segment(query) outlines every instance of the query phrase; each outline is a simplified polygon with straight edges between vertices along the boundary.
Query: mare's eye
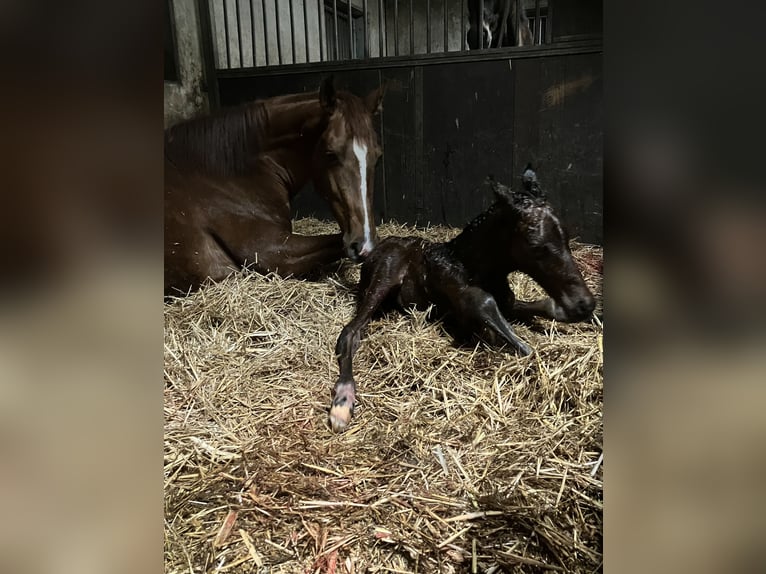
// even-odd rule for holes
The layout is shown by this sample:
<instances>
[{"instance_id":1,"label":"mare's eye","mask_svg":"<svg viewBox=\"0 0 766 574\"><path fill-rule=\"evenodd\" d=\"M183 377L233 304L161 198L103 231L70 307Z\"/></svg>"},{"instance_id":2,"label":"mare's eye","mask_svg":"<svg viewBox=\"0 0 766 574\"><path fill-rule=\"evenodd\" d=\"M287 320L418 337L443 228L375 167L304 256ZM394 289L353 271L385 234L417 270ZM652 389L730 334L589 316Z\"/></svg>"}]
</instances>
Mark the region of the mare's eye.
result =
<instances>
[{"instance_id":1,"label":"mare's eye","mask_svg":"<svg viewBox=\"0 0 766 574\"><path fill-rule=\"evenodd\" d=\"M336 164L340 162L338 154L335 151L327 149L325 153L325 157L328 163L332 164Z\"/></svg>"}]
</instances>

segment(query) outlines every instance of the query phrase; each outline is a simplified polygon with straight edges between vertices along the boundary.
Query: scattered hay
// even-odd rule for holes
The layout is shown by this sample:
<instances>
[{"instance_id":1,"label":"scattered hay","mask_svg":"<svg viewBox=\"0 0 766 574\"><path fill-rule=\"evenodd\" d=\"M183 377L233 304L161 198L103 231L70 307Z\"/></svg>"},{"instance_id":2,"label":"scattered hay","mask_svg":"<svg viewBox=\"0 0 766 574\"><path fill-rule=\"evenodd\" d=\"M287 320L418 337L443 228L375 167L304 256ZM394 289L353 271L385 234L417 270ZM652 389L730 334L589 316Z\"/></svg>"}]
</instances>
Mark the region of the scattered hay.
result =
<instances>
[{"instance_id":1,"label":"scattered hay","mask_svg":"<svg viewBox=\"0 0 766 574\"><path fill-rule=\"evenodd\" d=\"M516 331L537 351L525 359L483 346L457 349L438 324L427 324L422 313L393 314L373 323L355 358L359 406L348 432L336 436L326 425L331 390L338 373L333 351L337 336L354 313L353 291L359 268L346 262L319 283L239 275L165 305L165 572L359 573L364 572L594 572L602 567L602 364L600 324L567 325L543 321L531 328L519 326ZM594 293L600 295L601 248L577 246L574 252ZM378 228L381 236L415 234L438 240L449 239L460 230L435 227L425 231L386 223ZM512 275L513 291L522 299L538 298L541 289L525 276ZM302 219L295 227L305 233L331 232L335 224Z\"/></svg>"}]
</instances>

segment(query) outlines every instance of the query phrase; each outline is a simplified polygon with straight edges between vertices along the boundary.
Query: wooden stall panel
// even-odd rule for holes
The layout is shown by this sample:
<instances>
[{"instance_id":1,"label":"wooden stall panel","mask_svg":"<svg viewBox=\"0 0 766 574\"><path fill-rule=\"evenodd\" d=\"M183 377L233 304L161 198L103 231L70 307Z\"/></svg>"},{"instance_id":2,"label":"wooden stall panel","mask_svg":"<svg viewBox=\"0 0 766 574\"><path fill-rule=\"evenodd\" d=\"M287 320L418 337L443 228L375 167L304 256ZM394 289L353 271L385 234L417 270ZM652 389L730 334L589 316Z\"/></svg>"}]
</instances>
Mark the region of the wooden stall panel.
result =
<instances>
[{"instance_id":1,"label":"wooden stall panel","mask_svg":"<svg viewBox=\"0 0 766 574\"><path fill-rule=\"evenodd\" d=\"M514 173L521 173L528 160L532 162L548 192L552 202L558 209L572 236L584 241L600 244L603 239L603 113L602 54L585 54L515 61L517 82L515 88L516 97L515 120L516 131Z\"/></svg>"},{"instance_id":2,"label":"wooden stall panel","mask_svg":"<svg viewBox=\"0 0 766 574\"><path fill-rule=\"evenodd\" d=\"M424 209L418 223L427 222L462 226L491 203L492 195L482 183L489 173L509 184L512 177L513 144L514 72L508 60L493 60L428 66L423 73L423 140L424 144L423 181Z\"/></svg>"}]
</instances>

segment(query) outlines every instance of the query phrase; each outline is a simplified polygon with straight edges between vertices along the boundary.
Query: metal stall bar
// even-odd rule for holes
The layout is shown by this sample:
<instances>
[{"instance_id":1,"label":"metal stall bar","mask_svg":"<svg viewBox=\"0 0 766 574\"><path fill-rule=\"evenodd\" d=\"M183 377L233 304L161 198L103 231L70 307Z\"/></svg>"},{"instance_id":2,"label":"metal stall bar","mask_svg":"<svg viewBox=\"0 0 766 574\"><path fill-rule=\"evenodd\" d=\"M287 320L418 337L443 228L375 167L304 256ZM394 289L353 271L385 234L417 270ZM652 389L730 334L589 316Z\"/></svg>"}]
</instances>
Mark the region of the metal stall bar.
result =
<instances>
[{"instance_id":1,"label":"metal stall bar","mask_svg":"<svg viewBox=\"0 0 766 574\"><path fill-rule=\"evenodd\" d=\"M524 9L522 0L515 0L516 4L516 8L515 27L514 26L515 33L515 37L513 41L512 45L520 46L522 36L520 28L521 18L521 13Z\"/></svg>"},{"instance_id":2,"label":"metal stall bar","mask_svg":"<svg viewBox=\"0 0 766 574\"><path fill-rule=\"evenodd\" d=\"M426 31L427 33L427 53L431 54L431 9L430 0L427 0L426 8L427 14L426 13L427 23Z\"/></svg>"},{"instance_id":3,"label":"metal stall bar","mask_svg":"<svg viewBox=\"0 0 766 574\"><path fill-rule=\"evenodd\" d=\"M335 50L333 59L338 61L339 57L339 48L338 29L337 6L337 0L333 0L333 15L334 21L333 25L334 39L334 44Z\"/></svg>"},{"instance_id":4,"label":"metal stall bar","mask_svg":"<svg viewBox=\"0 0 766 574\"><path fill-rule=\"evenodd\" d=\"M283 61L282 61L281 38L281 33L279 4L278 0L274 0L275 17L276 23L277 40L277 44L278 64L282 65Z\"/></svg>"},{"instance_id":5,"label":"metal stall bar","mask_svg":"<svg viewBox=\"0 0 766 574\"><path fill-rule=\"evenodd\" d=\"M540 7L540 0L535 0L535 20L533 33L534 39L534 44L542 44L541 32Z\"/></svg>"},{"instance_id":6,"label":"metal stall bar","mask_svg":"<svg viewBox=\"0 0 766 574\"><path fill-rule=\"evenodd\" d=\"M479 0L479 9L477 17L477 24L478 46L479 49L483 49L483 16L484 4L483 0Z\"/></svg>"},{"instance_id":7,"label":"metal stall bar","mask_svg":"<svg viewBox=\"0 0 766 574\"><path fill-rule=\"evenodd\" d=\"M348 4L348 28L349 36L348 34L349 44L349 59L355 59L355 48L353 38L353 28L352 5L351 0L347 0Z\"/></svg>"},{"instance_id":8,"label":"metal stall bar","mask_svg":"<svg viewBox=\"0 0 766 574\"><path fill-rule=\"evenodd\" d=\"M251 37L252 59L252 67L256 67L257 63L256 54L256 46L255 23L255 13L253 1L254 0L250 0L250 23Z\"/></svg>"},{"instance_id":9,"label":"metal stall bar","mask_svg":"<svg viewBox=\"0 0 766 574\"><path fill-rule=\"evenodd\" d=\"M317 5L319 25L320 39L319 37L320 53L320 62L326 61L325 55L326 33L325 21L324 4L323 0L317 0Z\"/></svg>"},{"instance_id":10,"label":"metal stall bar","mask_svg":"<svg viewBox=\"0 0 766 574\"><path fill-rule=\"evenodd\" d=\"M378 17L379 39L379 57L384 57L386 54L384 39L384 22L385 20L383 4L383 0L378 0Z\"/></svg>"},{"instance_id":11,"label":"metal stall bar","mask_svg":"<svg viewBox=\"0 0 766 574\"><path fill-rule=\"evenodd\" d=\"M202 52L203 58L205 87L207 91L209 104L211 110L217 110L220 106L220 101L216 74L215 57L215 52L213 44L213 34L211 20L210 4L208 0L201 0L197 6L200 25L200 31L202 39Z\"/></svg>"},{"instance_id":12,"label":"metal stall bar","mask_svg":"<svg viewBox=\"0 0 766 574\"><path fill-rule=\"evenodd\" d=\"M296 63L296 47L295 38L294 15L293 0L288 0L289 4L290 28L291 43L292 57L292 64Z\"/></svg>"},{"instance_id":13,"label":"metal stall bar","mask_svg":"<svg viewBox=\"0 0 766 574\"><path fill-rule=\"evenodd\" d=\"M445 53L449 51L448 44L448 9L447 0L443 0L443 10L444 32L444 51Z\"/></svg>"},{"instance_id":14,"label":"metal stall bar","mask_svg":"<svg viewBox=\"0 0 766 574\"><path fill-rule=\"evenodd\" d=\"M460 5L461 13L461 27L460 50L464 51L466 44L466 39L465 16L465 11L466 7L465 0L461 0L461 7Z\"/></svg>"},{"instance_id":15,"label":"metal stall bar","mask_svg":"<svg viewBox=\"0 0 766 574\"><path fill-rule=\"evenodd\" d=\"M409 0L409 31L410 47L409 54L412 55L415 53L414 46L414 21L413 4L413 0Z\"/></svg>"},{"instance_id":16,"label":"metal stall bar","mask_svg":"<svg viewBox=\"0 0 766 574\"><path fill-rule=\"evenodd\" d=\"M226 0L223 0L223 13L224 35L226 51L226 68L231 68L230 57L229 37L228 30L228 26L227 5Z\"/></svg>"},{"instance_id":17,"label":"metal stall bar","mask_svg":"<svg viewBox=\"0 0 766 574\"><path fill-rule=\"evenodd\" d=\"M270 54L269 43L268 24L266 8L266 0L261 0L262 8L262 21L264 33L265 56L266 60L265 65L269 66L270 62Z\"/></svg>"},{"instance_id":18,"label":"metal stall bar","mask_svg":"<svg viewBox=\"0 0 766 574\"><path fill-rule=\"evenodd\" d=\"M399 56L398 35L398 0L394 0L394 32L395 52L395 56Z\"/></svg>"},{"instance_id":19,"label":"metal stall bar","mask_svg":"<svg viewBox=\"0 0 766 574\"><path fill-rule=\"evenodd\" d=\"M370 57L369 43L368 38L368 4L367 0L364 0L363 5L364 32L364 58L367 59Z\"/></svg>"},{"instance_id":20,"label":"metal stall bar","mask_svg":"<svg viewBox=\"0 0 766 574\"><path fill-rule=\"evenodd\" d=\"M553 8L553 0L548 0L547 5L546 30L546 37L545 42L548 44L552 43L552 34Z\"/></svg>"},{"instance_id":21,"label":"metal stall bar","mask_svg":"<svg viewBox=\"0 0 766 574\"><path fill-rule=\"evenodd\" d=\"M240 4L239 0L235 0L236 19L237 31L238 46L239 54L239 66L244 68L243 63L242 36L241 29Z\"/></svg>"},{"instance_id":22,"label":"metal stall bar","mask_svg":"<svg viewBox=\"0 0 766 574\"><path fill-rule=\"evenodd\" d=\"M309 53L309 40L308 23L307 4L307 0L303 0L303 9L304 31L304 37L305 57L305 61L307 64L310 60Z\"/></svg>"}]
</instances>

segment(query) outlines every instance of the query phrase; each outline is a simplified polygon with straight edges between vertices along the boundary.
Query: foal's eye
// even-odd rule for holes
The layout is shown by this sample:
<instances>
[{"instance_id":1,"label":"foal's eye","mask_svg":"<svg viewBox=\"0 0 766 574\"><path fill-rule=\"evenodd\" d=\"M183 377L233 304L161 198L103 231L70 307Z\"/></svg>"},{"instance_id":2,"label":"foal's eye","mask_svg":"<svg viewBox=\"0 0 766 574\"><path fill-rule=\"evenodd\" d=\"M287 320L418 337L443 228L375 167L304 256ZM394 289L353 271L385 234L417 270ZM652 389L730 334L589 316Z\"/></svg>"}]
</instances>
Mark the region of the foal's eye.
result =
<instances>
[{"instance_id":1,"label":"foal's eye","mask_svg":"<svg viewBox=\"0 0 766 574\"><path fill-rule=\"evenodd\" d=\"M329 164L336 164L340 162L338 154L335 151L331 150L327 150L325 153L325 157Z\"/></svg>"}]
</instances>

